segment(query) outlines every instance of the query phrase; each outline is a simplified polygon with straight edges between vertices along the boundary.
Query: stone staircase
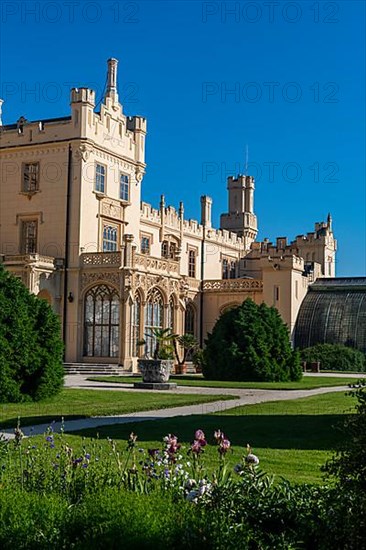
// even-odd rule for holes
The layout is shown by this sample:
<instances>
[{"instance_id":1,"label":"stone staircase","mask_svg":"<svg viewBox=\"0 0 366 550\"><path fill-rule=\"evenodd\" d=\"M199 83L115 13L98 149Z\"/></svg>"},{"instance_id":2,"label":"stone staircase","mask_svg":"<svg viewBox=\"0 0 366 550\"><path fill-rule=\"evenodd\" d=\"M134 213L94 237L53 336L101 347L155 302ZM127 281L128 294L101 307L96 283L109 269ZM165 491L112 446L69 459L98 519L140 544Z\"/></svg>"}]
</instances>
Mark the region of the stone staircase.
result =
<instances>
[{"instance_id":1,"label":"stone staircase","mask_svg":"<svg viewBox=\"0 0 366 550\"><path fill-rule=\"evenodd\" d=\"M106 376L130 374L131 376L131 372L126 371L121 367L116 364L105 364L83 363L64 363L64 369L66 375L75 375L98 376Z\"/></svg>"}]
</instances>

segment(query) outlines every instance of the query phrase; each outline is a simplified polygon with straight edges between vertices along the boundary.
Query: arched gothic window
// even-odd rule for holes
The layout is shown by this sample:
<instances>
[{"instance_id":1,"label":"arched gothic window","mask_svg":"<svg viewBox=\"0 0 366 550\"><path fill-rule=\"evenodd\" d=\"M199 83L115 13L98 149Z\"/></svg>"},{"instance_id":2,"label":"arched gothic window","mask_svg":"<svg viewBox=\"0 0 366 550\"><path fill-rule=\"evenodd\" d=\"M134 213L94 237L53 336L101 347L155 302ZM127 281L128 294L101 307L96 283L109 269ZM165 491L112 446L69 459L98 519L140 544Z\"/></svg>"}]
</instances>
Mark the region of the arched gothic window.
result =
<instances>
[{"instance_id":1,"label":"arched gothic window","mask_svg":"<svg viewBox=\"0 0 366 550\"><path fill-rule=\"evenodd\" d=\"M195 331L195 310L193 305L189 303L188 303L186 307L185 316L185 321L184 330L185 334L190 334L194 335Z\"/></svg>"},{"instance_id":2,"label":"arched gothic window","mask_svg":"<svg viewBox=\"0 0 366 550\"><path fill-rule=\"evenodd\" d=\"M85 296L84 309L84 356L109 357L118 357L119 349L119 298L116 290L106 285L100 285L90 289Z\"/></svg>"},{"instance_id":3,"label":"arched gothic window","mask_svg":"<svg viewBox=\"0 0 366 550\"><path fill-rule=\"evenodd\" d=\"M131 332L132 332L131 336L132 356L139 356L140 347L138 345L140 338L141 309L141 301L140 296L137 292L132 308L132 315Z\"/></svg>"},{"instance_id":4,"label":"arched gothic window","mask_svg":"<svg viewBox=\"0 0 366 550\"><path fill-rule=\"evenodd\" d=\"M154 329L159 328L163 328L164 324L164 315L163 298L160 292L156 287L149 292L146 303L145 314L145 320L144 335L146 342L146 346L145 351L148 356L152 358L156 345L156 339L152 334Z\"/></svg>"}]
</instances>

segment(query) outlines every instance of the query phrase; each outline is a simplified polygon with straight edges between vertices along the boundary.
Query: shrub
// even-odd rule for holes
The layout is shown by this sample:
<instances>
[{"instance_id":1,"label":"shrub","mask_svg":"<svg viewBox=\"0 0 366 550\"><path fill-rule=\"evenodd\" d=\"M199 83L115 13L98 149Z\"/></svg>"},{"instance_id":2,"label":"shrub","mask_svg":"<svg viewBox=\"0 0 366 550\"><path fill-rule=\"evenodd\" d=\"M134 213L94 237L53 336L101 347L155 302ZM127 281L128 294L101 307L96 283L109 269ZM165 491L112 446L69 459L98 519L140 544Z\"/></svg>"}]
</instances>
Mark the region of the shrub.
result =
<instances>
[{"instance_id":1,"label":"shrub","mask_svg":"<svg viewBox=\"0 0 366 550\"><path fill-rule=\"evenodd\" d=\"M28 399L39 400L56 394L62 386L63 382L62 352L63 346L60 336L60 327L58 317L47 303L31 294L19 280L7 272L0 265L0 402L17 402Z\"/></svg>"},{"instance_id":2,"label":"shrub","mask_svg":"<svg viewBox=\"0 0 366 550\"><path fill-rule=\"evenodd\" d=\"M351 549L364 548L366 527L366 383L363 379L358 385L361 386L355 391L351 393L357 397L356 415L349 415L344 424L344 430L347 436L347 446L339 451L326 464L324 468L330 479L335 479L335 483L329 503L329 508L332 516L327 518L330 525L331 534L336 540L338 548Z\"/></svg>"},{"instance_id":3,"label":"shrub","mask_svg":"<svg viewBox=\"0 0 366 550\"><path fill-rule=\"evenodd\" d=\"M362 352L356 349L339 344L331 344L326 343L317 345L301 350L301 359L304 361L311 362L320 361L322 370L347 371L351 371L364 372L366 369L366 357Z\"/></svg>"},{"instance_id":4,"label":"shrub","mask_svg":"<svg viewBox=\"0 0 366 550\"><path fill-rule=\"evenodd\" d=\"M276 309L263 303L258 306L250 299L246 299L242 305L223 313L216 323L212 333L208 335L204 356L203 374L207 379L224 380L263 381L277 381L298 380L302 376L298 352L292 351L287 327Z\"/></svg>"}]
</instances>

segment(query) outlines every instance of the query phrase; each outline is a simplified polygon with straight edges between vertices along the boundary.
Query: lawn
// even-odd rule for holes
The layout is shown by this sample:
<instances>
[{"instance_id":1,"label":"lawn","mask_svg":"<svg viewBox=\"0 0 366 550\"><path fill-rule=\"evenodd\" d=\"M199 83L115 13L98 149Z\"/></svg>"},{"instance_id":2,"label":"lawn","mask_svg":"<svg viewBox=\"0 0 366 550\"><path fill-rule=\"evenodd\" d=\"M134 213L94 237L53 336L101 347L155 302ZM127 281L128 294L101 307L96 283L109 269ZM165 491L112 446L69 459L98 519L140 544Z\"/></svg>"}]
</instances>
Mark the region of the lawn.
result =
<instances>
[{"instance_id":1,"label":"lawn","mask_svg":"<svg viewBox=\"0 0 366 550\"><path fill-rule=\"evenodd\" d=\"M261 468L268 473L284 477L292 481L319 483L322 479L321 467L339 444L345 441L345 436L339 429L346 415L354 411L355 399L340 392L321 395L293 400L272 402L255 405L249 405L210 415L199 415L154 421L102 427L96 429L84 430L73 435L67 434L73 445L81 444L81 436L92 437L98 436L101 442L108 437L115 439L122 452L126 447L125 441L133 430L138 436L139 446L143 449L161 447L162 437L168 433L176 434L183 445L182 452L186 453L193 438L195 429L200 428L205 431L209 444L205 452L205 461L212 470L218 462L218 453L213 444L213 431L219 428L225 432L232 445L232 452L227 455L227 462L233 467L241 458L247 443L251 444L255 453L259 456Z\"/></svg>"},{"instance_id":2,"label":"lawn","mask_svg":"<svg viewBox=\"0 0 366 550\"><path fill-rule=\"evenodd\" d=\"M63 418L67 420L97 416L118 415L128 413L210 402L230 399L234 396L222 395L208 395L186 394L182 395L162 393L95 390L63 389L57 396L38 403L0 404L0 428L15 427L20 416L21 425L26 426L50 422Z\"/></svg>"},{"instance_id":3,"label":"lawn","mask_svg":"<svg viewBox=\"0 0 366 550\"><path fill-rule=\"evenodd\" d=\"M304 377L298 382L247 382L225 381L218 381L206 380L200 375L173 375L169 378L179 385L184 386L223 388L244 389L287 390L302 390L312 389L320 387L345 386L349 384L354 384L358 378L324 377ZM131 384L143 380L139 376L96 376L94 377L89 377L88 380L102 382Z\"/></svg>"}]
</instances>

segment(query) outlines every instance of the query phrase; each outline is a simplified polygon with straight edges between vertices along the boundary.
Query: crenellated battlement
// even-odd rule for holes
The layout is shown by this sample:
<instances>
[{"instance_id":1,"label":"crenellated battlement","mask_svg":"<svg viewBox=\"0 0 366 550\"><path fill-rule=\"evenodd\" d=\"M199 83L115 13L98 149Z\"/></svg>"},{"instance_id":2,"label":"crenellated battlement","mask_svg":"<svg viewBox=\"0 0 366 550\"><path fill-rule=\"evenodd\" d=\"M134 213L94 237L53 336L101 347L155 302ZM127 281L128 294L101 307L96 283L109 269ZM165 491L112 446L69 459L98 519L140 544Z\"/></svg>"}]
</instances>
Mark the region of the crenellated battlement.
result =
<instances>
[{"instance_id":1,"label":"crenellated battlement","mask_svg":"<svg viewBox=\"0 0 366 550\"><path fill-rule=\"evenodd\" d=\"M201 239L204 237L204 225L193 219L185 219L180 215L180 211L183 212L183 204L178 212L174 206L165 206L164 201L159 209L154 208L149 204L141 201L141 221L153 224L161 228L164 223L164 228L178 231L182 228L185 235ZM205 239L219 245L236 248L238 251L242 251L244 246L244 239L235 233L225 229L216 229L209 226L206 230Z\"/></svg>"}]
</instances>

